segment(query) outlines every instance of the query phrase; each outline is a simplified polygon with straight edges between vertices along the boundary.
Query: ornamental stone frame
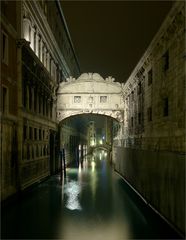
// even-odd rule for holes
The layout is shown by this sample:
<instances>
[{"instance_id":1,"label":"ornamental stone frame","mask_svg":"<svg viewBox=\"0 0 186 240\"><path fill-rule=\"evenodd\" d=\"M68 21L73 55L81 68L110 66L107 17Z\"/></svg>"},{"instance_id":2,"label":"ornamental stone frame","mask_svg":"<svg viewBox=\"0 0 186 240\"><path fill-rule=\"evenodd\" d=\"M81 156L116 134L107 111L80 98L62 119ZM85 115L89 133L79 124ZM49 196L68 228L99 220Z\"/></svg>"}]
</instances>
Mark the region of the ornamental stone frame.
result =
<instances>
[{"instance_id":1,"label":"ornamental stone frame","mask_svg":"<svg viewBox=\"0 0 186 240\"><path fill-rule=\"evenodd\" d=\"M89 113L109 116L115 119L119 122L123 122L124 117L123 114L124 105L123 98L123 84L116 82L114 78L110 77L104 79L97 73L82 73L80 77L76 79L71 77L66 79L66 81L59 84L59 87L57 93L57 121L60 122L65 119L69 117L74 115L85 114Z\"/></svg>"}]
</instances>

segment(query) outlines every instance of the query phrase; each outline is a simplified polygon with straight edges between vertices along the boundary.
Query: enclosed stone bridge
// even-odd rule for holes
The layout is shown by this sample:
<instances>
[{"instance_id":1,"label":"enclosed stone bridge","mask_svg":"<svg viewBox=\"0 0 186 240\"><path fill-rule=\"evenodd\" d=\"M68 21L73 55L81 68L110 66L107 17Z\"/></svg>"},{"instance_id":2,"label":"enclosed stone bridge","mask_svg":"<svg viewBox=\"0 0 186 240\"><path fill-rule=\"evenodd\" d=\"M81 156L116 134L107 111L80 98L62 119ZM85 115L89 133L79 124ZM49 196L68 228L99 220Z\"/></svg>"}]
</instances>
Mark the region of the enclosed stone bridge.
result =
<instances>
[{"instance_id":1,"label":"enclosed stone bridge","mask_svg":"<svg viewBox=\"0 0 186 240\"><path fill-rule=\"evenodd\" d=\"M110 77L103 79L99 74L95 73L83 73L80 77L76 79L71 77L66 79L66 81L59 84L57 95L57 117L58 123L65 119L71 116L82 114L90 113L95 114L99 114L109 116L115 119L119 122L123 122L123 111L124 107L123 96L123 84L116 82L114 78Z\"/></svg>"},{"instance_id":2,"label":"enclosed stone bridge","mask_svg":"<svg viewBox=\"0 0 186 240\"><path fill-rule=\"evenodd\" d=\"M105 151L110 152L112 148L111 145L105 143L103 144L97 144L94 146L89 146L88 151L87 155L88 154L92 154L94 151L99 149L100 150L107 150Z\"/></svg>"}]
</instances>

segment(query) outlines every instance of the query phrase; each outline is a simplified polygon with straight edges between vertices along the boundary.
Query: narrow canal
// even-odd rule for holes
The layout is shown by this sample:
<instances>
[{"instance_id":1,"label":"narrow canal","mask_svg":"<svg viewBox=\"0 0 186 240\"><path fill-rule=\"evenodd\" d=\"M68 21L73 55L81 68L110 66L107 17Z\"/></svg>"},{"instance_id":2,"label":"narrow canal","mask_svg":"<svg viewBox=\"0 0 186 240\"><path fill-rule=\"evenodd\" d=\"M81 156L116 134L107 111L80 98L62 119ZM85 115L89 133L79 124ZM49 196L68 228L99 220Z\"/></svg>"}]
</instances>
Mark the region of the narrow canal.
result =
<instances>
[{"instance_id":1,"label":"narrow canal","mask_svg":"<svg viewBox=\"0 0 186 240\"><path fill-rule=\"evenodd\" d=\"M46 181L24 194L20 200L3 208L2 215L2 238L11 239L59 239L82 240L114 240L137 239L175 239L179 237L165 224L138 200L131 191L122 178L113 171L108 163L106 153L101 151L94 156L84 160L83 167L67 169L67 177L62 182L59 175L55 176Z\"/></svg>"}]
</instances>

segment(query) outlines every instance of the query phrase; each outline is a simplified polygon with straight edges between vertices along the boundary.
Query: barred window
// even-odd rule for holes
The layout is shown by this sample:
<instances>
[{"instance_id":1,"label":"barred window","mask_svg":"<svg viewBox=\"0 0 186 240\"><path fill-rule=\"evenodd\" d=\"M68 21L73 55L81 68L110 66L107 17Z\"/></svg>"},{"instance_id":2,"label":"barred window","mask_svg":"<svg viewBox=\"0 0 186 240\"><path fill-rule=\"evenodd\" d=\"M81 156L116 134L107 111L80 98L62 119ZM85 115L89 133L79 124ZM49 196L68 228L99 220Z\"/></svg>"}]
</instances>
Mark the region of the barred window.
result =
<instances>
[{"instance_id":1,"label":"barred window","mask_svg":"<svg viewBox=\"0 0 186 240\"><path fill-rule=\"evenodd\" d=\"M153 76L153 72L151 68L148 73L148 86L152 84Z\"/></svg>"},{"instance_id":2,"label":"barred window","mask_svg":"<svg viewBox=\"0 0 186 240\"><path fill-rule=\"evenodd\" d=\"M80 103L81 101L81 96L74 96L74 103Z\"/></svg>"},{"instance_id":3,"label":"barred window","mask_svg":"<svg viewBox=\"0 0 186 240\"><path fill-rule=\"evenodd\" d=\"M107 101L107 96L100 96L100 103L106 103Z\"/></svg>"}]
</instances>

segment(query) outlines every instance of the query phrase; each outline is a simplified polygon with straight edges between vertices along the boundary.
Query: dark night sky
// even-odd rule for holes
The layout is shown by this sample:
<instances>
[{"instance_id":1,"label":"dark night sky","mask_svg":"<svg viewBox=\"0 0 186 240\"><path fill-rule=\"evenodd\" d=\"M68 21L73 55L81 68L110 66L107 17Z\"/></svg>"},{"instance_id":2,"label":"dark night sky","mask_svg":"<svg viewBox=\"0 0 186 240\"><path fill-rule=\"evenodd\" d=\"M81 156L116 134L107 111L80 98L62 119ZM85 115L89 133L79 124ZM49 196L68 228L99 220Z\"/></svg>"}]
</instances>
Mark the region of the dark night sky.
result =
<instances>
[{"instance_id":1,"label":"dark night sky","mask_svg":"<svg viewBox=\"0 0 186 240\"><path fill-rule=\"evenodd\" d=\"M82 72L99 72L104 78L110 75L116 78L116 81L125 82L150 43L170 9L172 5L172 1L62 1L62 6L65 17L73 43L77 56L79 60L80 66Z\"/></svg>"}]
</instances>

